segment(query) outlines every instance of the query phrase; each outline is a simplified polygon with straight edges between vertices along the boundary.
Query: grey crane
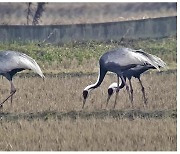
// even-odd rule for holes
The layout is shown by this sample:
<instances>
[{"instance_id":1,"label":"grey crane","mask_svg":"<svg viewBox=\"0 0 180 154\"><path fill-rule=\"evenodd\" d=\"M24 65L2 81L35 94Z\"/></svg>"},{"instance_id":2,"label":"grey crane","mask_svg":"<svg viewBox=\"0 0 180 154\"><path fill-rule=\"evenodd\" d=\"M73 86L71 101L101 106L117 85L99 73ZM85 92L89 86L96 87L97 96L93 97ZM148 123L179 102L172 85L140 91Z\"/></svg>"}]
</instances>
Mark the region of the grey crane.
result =
<instances>
[{"instance_id":1,"label":"grey crane","mask_svg":"<svg viewBox=\"0 0 180 154\"><path fill-rule=\"evenodd\" d=\"M147 99L145 95L145 89L140 78L141 74L150 69L155 69L155 67L151 65L146 65L144 66L140 65L135 66L137 67L131 68L129 69L124 71L123 74L123 75L126 81L126 78L128 78L130 87L131 97L131 102L133 102L133 90L131 80L132 77L137 78L141 86L141 90L143 95L144 103L145 104L147 104ZM116 90L118 86L116 82L112 83L108 88L108 95L107 102L106 106L107 106L110 98ZM119 89L122 89L125 85L122 81L120 85L119 84ZM162 61L161 62L161 66L159 64L159 67L161 67L164 65L165 68L166 64ZM116 103L115 105L114 103L114 109L115 107Z\"/></svg>"},{"instance_id":2,"label":"grey crane","mask_svg":"<svg viewBox=\"0 0 180 154\"><path fill-rule=\"evenodd\" d=\"M22 71L26 69L32 70L43 78L44 78L44 76L39 66L34 59L33 59L27 55L26 54L15 51L11 51L7 50L9 51L1 51L0 54L0 75L4 76L8 81L9 79L10 85L10 94L5 100L0 103L0 108L11 96L11 104L12 102L12 96L15 94L16 90L16 89L12 81L14 75L18 72Z\"/></svg>"},{"instance_id":3,"label":"grey crane","mask_svg":"<svg viewBox=\"0 0 180 154\"><path fill-rule=\"evenodd\" d=\"M115 103L116 105L117 95L120 88L119 85L119 77L124 84L125 84L127 92L128 92L130 99L130 94L128 85L126 83L125 79L123 75L123 71L136 67L138 65L142 66L151 65L157 69L157 70L161 70L159 68L159 66L164 66L164 64L161 59L153 55L149 54L145 52L140 49L139 50L135 50L128 48L119 48L107 52L103 54L100 58L99 63L99 73L97 81L95 84L88 85L83 91L83 104L82 108L84 108L85 103L90 91L100 86L105 76L108 71L115 73L117 76L117 86L118 84L116 91Z\"/></svg>"}]
</instances>

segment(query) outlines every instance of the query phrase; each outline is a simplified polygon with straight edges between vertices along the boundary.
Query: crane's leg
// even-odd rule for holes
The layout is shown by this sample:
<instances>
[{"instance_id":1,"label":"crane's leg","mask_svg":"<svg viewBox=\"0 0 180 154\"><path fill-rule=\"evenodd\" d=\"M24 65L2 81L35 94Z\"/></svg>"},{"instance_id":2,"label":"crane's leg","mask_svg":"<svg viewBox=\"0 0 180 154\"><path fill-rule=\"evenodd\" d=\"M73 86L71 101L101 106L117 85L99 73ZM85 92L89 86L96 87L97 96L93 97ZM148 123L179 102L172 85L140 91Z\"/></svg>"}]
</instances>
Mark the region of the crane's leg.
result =
<instances>
[{"instance_id":1,"label":"crane's leg","mask_svg":"<svg viewBox=\"0 0 180 154\"><path fill-rule=\"evenodd\" d=\"M116 91L115 102L113 108L114 110L117 103L117 99L120 88L119 87L119 76L117 74L117 87ZM107 103L108 103L108 102L107 101ZM107 105L107 104L106 103L106 105Z\"/></svg>"},{"instance_id":2,"label":"crane's leg","mask_svg":"<svg viewBox=\"0 0 180 154\"><path fill-rule=\"evenodd\" d=\"M131 95L130 94L129 87L126 82L123 76L120 76L122 81L122 83L123 81L126 87L127 93L129 94L129 98L131 101Z\"/></svg>"},{"instance_id":3,"label":"crane's leg","mask_svg":"<svg viewBox=\"0 0 180 154\"><path fill-rule=\"evenodd\" d=\"M107 108L110 98L110 96L108 96L106 104L106 108Z\"/></svg>"},{"instance_id":4,"label":"crane's leg","mask_svg":"<svg viewBox=\"0 0 180 154\"><path fill-rule=\"evenodd\" d=\"M131 103L133 103L133 90L132 86L131 79L129 79L130 88L131 98L130 97Z\"/></svg>"},{"instance_id":5,"label":"crane's leg","mask_svg":"<svg viewBox=\"0 0 180 154\"><path fill-rule=\"evenodd\" d=\"M145 89L143 85L141 79L140 81L140 76L138 79L141 86L141 90L143 94L144 103L146 106L147 102L147 99L145 95Z\"/></svg>"},{"instance_id":6,"label":"crane's leg","mask_svg":"<svg viewBox=\"0 0 180 154\"><path fill-rule=\"evenodd\" d=\"M11 89L10 94L4 101L0 103L0 107L3 107L3 105L11 96L11 105L12 103L12 96L15 94L16 90L13 84L12 80L10 80Z\"/></svg>"},{"instance_id":7,"label":"crane's leg","mask_svg":"<svg viewBox=\"0 0 180 154\"><path fill-rule=\"evenodd\" d=\"M11 85L11 92L10 90L11 100L11 106L12 104L13 95L14 95L16 91L15 85L14 87L13 83L11 79L10 83Z\"/></svg>"}]
</instances>

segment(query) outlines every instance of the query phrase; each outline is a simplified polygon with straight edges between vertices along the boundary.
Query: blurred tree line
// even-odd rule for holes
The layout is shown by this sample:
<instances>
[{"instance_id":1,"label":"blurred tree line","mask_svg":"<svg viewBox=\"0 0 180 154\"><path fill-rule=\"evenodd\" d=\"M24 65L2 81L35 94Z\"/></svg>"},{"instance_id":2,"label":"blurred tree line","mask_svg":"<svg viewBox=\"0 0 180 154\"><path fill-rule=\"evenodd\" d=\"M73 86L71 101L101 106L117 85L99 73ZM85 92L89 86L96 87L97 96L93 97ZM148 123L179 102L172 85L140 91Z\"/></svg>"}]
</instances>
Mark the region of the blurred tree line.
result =
<instances>
[{"instance_id":1,"label":"blurred tree line","mask_svg":"<svg viewBox=\"0 0 180 154\"><path fill-rule=\"evenodd\" d=\"M34 4L32 2L28 2L30 3L27 3L27 8L26 10L27 14L27 18L26 16L27 20L27 24L28 26L31 22L33 26L34 25L38 25L39 23L39 21L42 15L45 10L45 5L48 3L42 2L37 3L37 4L35 7Z\"/></svg>"}]
</instances>

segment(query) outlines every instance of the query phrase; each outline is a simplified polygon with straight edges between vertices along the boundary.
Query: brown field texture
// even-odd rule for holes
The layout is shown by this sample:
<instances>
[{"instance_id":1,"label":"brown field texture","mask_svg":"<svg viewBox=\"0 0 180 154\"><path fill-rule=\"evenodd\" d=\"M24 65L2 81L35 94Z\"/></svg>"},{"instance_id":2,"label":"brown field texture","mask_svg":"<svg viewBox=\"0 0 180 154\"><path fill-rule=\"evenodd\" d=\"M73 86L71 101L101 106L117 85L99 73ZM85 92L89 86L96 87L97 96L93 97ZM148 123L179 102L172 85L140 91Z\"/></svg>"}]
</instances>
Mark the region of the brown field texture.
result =
<instances>
[{"instance_id":1,"label":"brown field texture","mask_svg":"<svg viewBox=\"0 0 180 154\"><path fill-rule=\"evenodd\" d=\"M116 81L116 76L112 74L108 74L105 78L101 86L95 90L91 92L90 96L87 101L84 110L81 109L82 105L82 91L88 84L96 82L97 74L89 75L78 75L74 76L66 75L52 77L48 75L44 81L40 78L36 77L21 77L17 76L13 79L17 89L12 107L10 101L6 102L0 114L1 119L0 124L0 151L8 151L6 150L14 151L42 151L47 150L60 151L93 150L102 151L106 150L125 151L177 151L177 121L176 116L177 102L176 98L177 94L176 86L177 82L176 72L164 72L158 73L155 71L142 75L142 81L144 85L148 99L148 105L144 107L140 86L137 80L133 78L134 96L134 107L132 107L125 89L121 90L118 97L118 102L115 110L112 110L114 99L114 95L111 99L106 109L105 107L107 96L107 88L111 83ZM1 79L1 91L0 89L1 100L9 94L9 84L7 80L3 78Z\"/></svg>"}]
</instances>

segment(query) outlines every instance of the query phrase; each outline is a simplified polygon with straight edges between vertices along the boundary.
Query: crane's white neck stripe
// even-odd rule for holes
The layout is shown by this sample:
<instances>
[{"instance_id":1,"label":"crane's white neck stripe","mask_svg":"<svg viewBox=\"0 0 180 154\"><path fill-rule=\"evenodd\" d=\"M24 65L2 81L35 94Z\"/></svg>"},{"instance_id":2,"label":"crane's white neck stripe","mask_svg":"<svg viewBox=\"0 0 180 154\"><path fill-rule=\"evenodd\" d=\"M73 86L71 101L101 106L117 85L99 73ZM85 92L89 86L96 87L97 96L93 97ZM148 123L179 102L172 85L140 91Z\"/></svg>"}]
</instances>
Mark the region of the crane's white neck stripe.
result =
<instances>
[{"instance_id":1,"label":"crane's white neck stripe","mask_svg":"<svg viewBox=\"0 0 180 154\"><path fill-rule=\"evenodd\" d=\"M85 91L93 90L91 88L95 86L96 86L99 81L100 77L100 69L99 71L98 78L96 82L96 83L89 85L83 90L87 90Z\"/></svg>"}]
</instances>

